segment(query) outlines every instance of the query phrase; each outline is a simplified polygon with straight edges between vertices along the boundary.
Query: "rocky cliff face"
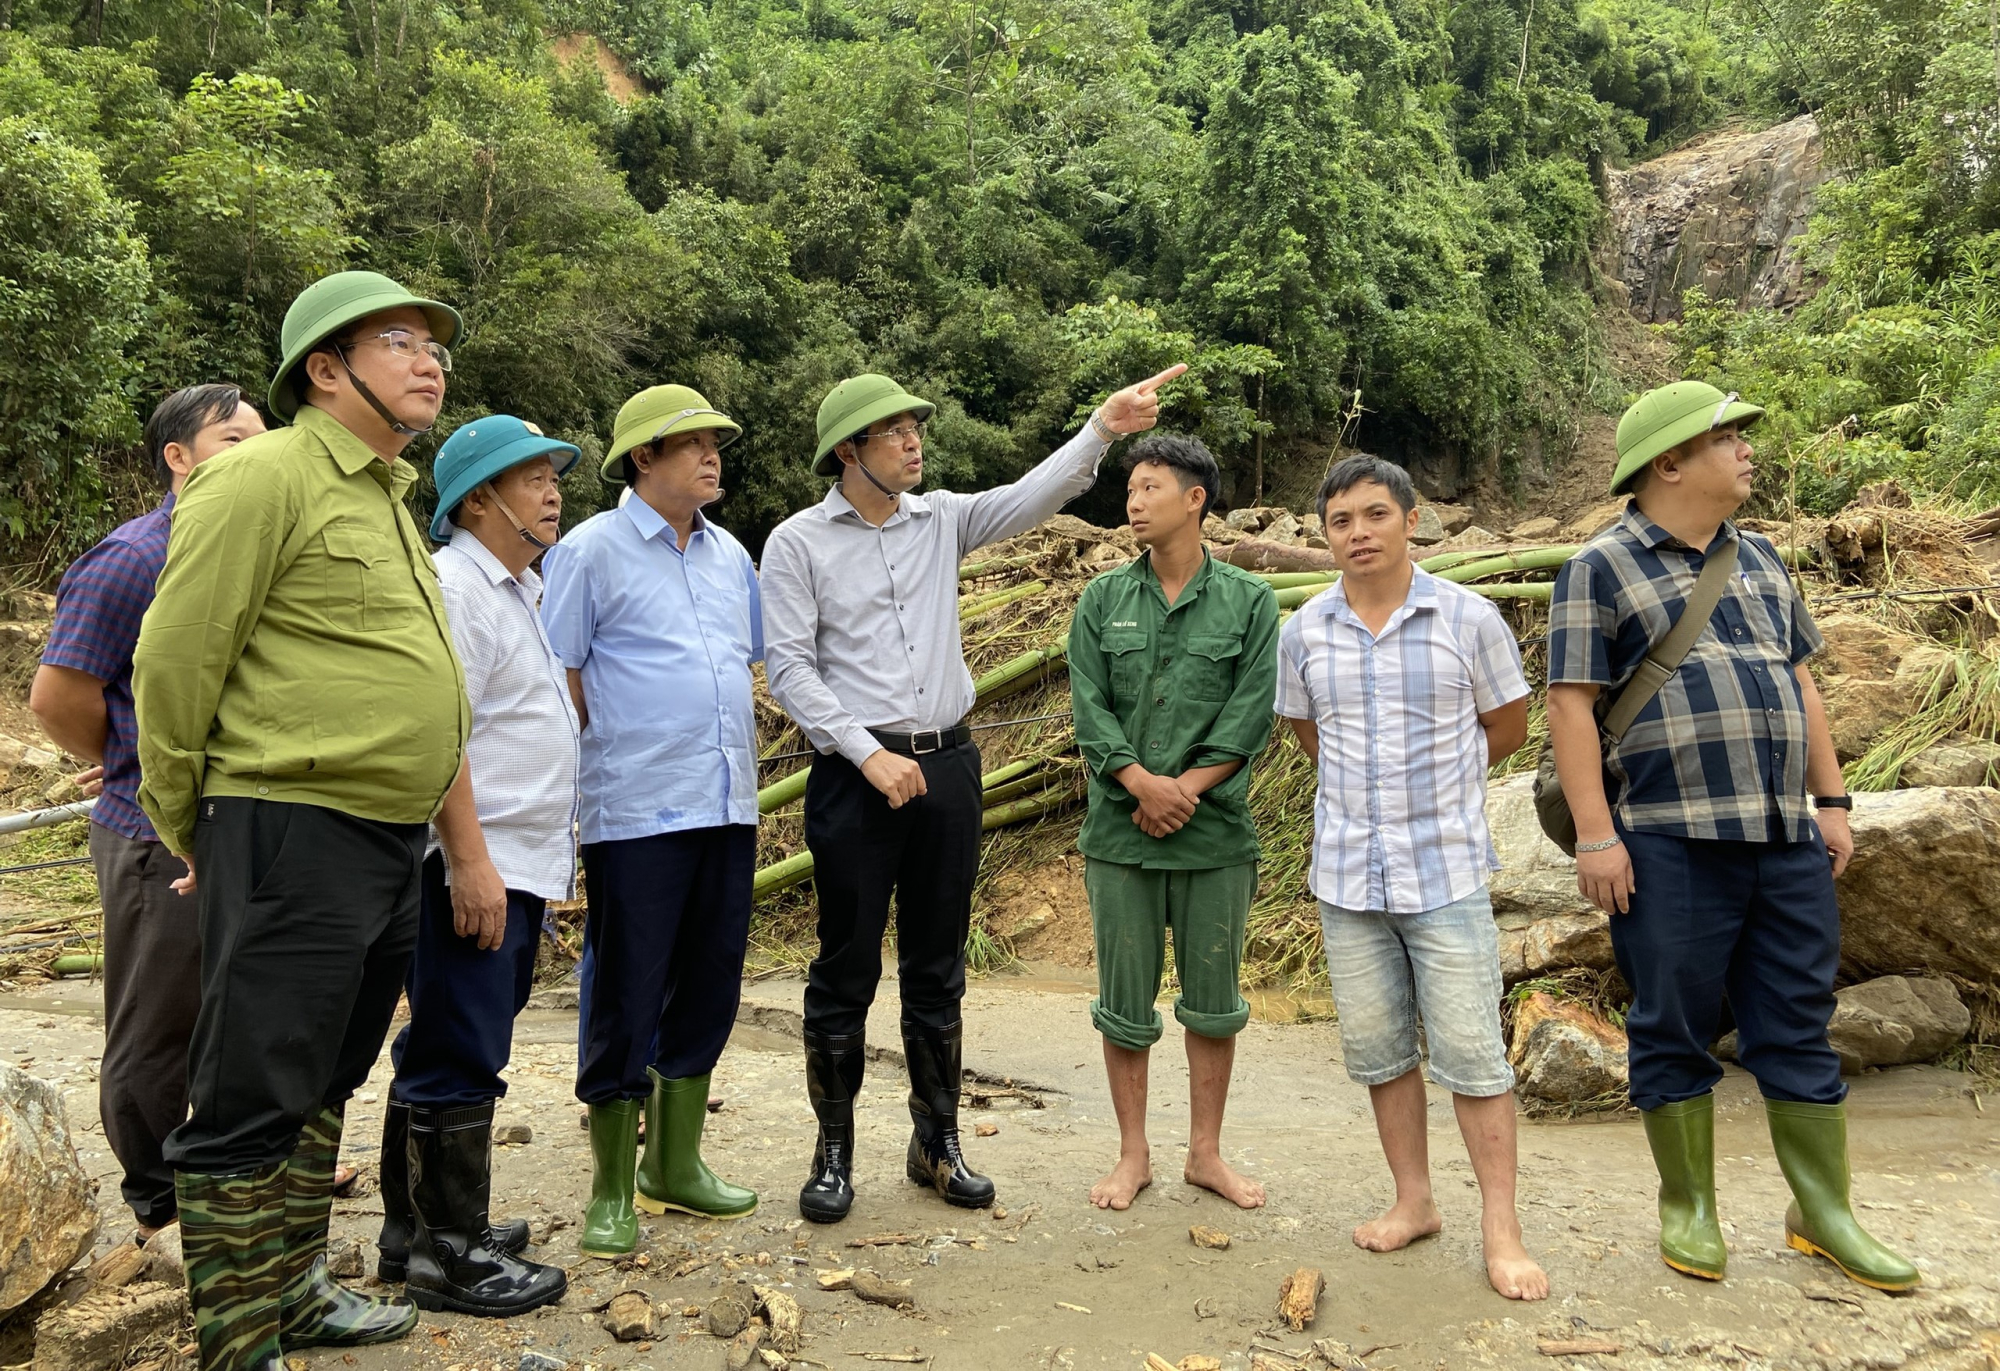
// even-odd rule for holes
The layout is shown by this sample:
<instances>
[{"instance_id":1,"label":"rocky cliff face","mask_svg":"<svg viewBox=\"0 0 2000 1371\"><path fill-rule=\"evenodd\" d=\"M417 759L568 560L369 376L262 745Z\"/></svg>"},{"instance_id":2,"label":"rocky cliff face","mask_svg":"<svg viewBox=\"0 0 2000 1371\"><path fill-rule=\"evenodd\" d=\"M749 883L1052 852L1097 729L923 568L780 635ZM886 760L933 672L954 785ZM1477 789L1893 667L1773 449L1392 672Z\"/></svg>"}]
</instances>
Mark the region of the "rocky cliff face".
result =
<instances>
[{"instance_id":1,"label":"rocky cliff face","mask_svg":"<svg viewBox=\"0 0 2000 1371\"><path fill-rule=\"evenodd\" d=\"M1609 226L1607 274L1624 287L1631 312L1645 322L1679 319L1682 293L1697 284L1713 298L1782 309L1810 295L1812 287L1797 258L1795 241L1806 225L1815 191L1826 175L1817 121L1807 115L1759 132L1724 131L1706 135L1678 150L1630 168L1606 173Z\"/></svg>"}]
</instances>

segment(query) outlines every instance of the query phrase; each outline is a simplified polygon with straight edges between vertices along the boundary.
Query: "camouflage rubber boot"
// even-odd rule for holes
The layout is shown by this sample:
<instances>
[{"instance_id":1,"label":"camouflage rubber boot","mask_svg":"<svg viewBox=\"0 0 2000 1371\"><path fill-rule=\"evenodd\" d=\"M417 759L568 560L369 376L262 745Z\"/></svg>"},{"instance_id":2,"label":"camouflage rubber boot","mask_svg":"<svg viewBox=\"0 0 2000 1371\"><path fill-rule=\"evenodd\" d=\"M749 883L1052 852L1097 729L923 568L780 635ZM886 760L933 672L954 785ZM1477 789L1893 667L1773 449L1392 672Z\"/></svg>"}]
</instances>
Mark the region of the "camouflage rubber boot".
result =
<instances>
[{"instance_id":1,"label":"camouflage rubber boot","mask_svg":"<svg viewBox=\"0 0 2000 1371\"><path fill-rule=\"evenodd\" d=\"M419 1314L412 1302L363 1295L336 1282L328 1272L326 1250L339 1143L343 1127L343 1109L328 1106L309 1119L286 1166L284 1281L280 1335L286 1350L317 1345L356 1346L398 1339L415 1328Z\"/></svg>"},{"instance_id":2,"label":"camouflage rubber boot","mask_svg":"<svg viewBox=\"0 0 2000 1371\"><path fill-rule=\"evenodd\" d=\"M285 1164L281 1162L254 1172L226 1175L176 1174L176 1187L184 1265L197 1336L202 1371L285 1371L279 1340L285 1218Z\"/></svg>"}]
</instances>

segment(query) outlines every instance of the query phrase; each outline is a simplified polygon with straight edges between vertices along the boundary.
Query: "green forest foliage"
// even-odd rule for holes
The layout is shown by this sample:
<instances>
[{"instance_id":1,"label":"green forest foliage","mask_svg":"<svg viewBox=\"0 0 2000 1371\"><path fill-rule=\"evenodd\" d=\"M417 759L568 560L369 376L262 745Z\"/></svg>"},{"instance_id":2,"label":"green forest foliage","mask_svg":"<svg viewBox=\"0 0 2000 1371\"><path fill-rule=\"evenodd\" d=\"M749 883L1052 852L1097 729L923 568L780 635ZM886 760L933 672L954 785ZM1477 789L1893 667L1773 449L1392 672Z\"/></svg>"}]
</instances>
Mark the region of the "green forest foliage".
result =
<instances>
[{"instance_id":1,"label":"green forest foliage","mask_svg":"<svg viewBox=\"0 0 2000 1371\"><path fill-rule=\"evenodd\" d=\"M1762 451L1787 460L1800 507L1825 513L1842 505L1862 484L1887 477L1982 506L2000 502L2000 40L1989 0L1768 0L1770 72L1787 97L1819 113L1835 178L1820 191L1807 251L1826 284L1789 318L1690 295L1684 324L1672 334L1678 359L1688 372L1743 392L1772 409L1758 439Z\"/></svg>"},{"instance_id":2,"label":"green forest foliage","mask_svg":"<svg viewBox=\"0 0 2000 1371\"><path fill-rule=\"evenodd\" d=\"M1582 408L1619 398L1594 346L1591 244L1602 217L1593 168L1677 141L1737 103L1798 99L1690 0L655 0L170 0L0 0L0 534L46 566L93 539L129 499L130 448L146 410L170 386L233 378L261 396L286 302L309 280L341 265L375 267L460 306L469 323L438 435L481 411L507 409L596 451L618 404L641 385L684 380L744 421L718 517L751 539L820 493L807 468L816 402L843 375L878 368L935 401L932 480L973 485L1006 479L1049 450L1099 396L1175 359L1193 368L1169 393L1168 424L1201 434L1224 460L1236 500L1250 498L1257 464L1314 464L1342 432L1392 456L1440 452L1503 471L1529 443L1574 435ZM593 34L640 83L615 100L588 44L564 65L552 38ZM1891 292L1925 299L1956 257L1932 248ZM1897 144L1874 152L1886 177L1929 154ZM587 476L569 483L575 518L606 499Z\"/></svg>"}]
</instances>

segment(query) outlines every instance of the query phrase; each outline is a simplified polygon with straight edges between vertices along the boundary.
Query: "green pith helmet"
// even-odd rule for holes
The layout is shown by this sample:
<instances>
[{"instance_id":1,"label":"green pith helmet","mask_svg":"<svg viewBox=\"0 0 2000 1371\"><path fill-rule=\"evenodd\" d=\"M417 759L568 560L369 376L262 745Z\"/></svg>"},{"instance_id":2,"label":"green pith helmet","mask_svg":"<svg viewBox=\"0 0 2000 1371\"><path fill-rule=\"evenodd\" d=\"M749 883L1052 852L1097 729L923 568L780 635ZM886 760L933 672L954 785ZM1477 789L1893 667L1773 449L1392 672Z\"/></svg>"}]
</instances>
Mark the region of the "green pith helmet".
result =
<instances>
[{"instance_id":1,"label":"green pith helmet","mask_svg":"<svg viewBox=\"0 0 2000 1371\"><path fill-rule=\"evenodd\" d=\"M865 374L842 381L822 400L817 417L818 442L814 471L821 476L837 475L842 467L833 447L879 421L906 412L916 412L920 420L929 418L936 406L904 391L899 384L880 374Z\"/></svg>"},{"instance_id":2,"label":"green pith helmet","mask_svg":"<svg viewBox=\"0 0 2000 1371\"><path fill-rule=\"evenodd\" d=\"M706 429L720 430L716 445L724 447L741 435L741 426L720 411L713 409L700 393L681 384L650 387L629 398L619 411L614 421L612 445L601 466L601 478L609 485L627 484L631 474L624 456L635 447L651 443L663 437Z\"/></svg>"},{"instance_id":3,"label":"green pith helmet","mask_svg":"<svg viewBox=\"0 0 2000 1371\"><path fill-rule=\"evenodd\" d=\"M1656 457L1699 435L1732 423L1746 429L1764 414L1763 408L1739 400L1734 391L1726 394L1711 385L1697 381L1681 381L1646 392L1625 413L1618 426L1616 440L1618 458L1611 484L1611 494L1624 494L1627 483Z\"/></svg>"},{"instance_id":4,"label":"green pith helmet","mask_svg":"<svg viewBox=\"0 0 2000 1371\"><path fill-rule=\"evenodd\" d=\"M463 331L462 317L450 306L413 295L387 276L367 271L345 271L322 278L302 291L287 311L280 334L283 360L274 375L267 396L270 411L286 421L293 419L301 399L301 388L294 372L317 344L357 321L377 312L403 307L414 307L423 310L435 340L446 348L456 345Z\"/></svg>"}]
</instances>

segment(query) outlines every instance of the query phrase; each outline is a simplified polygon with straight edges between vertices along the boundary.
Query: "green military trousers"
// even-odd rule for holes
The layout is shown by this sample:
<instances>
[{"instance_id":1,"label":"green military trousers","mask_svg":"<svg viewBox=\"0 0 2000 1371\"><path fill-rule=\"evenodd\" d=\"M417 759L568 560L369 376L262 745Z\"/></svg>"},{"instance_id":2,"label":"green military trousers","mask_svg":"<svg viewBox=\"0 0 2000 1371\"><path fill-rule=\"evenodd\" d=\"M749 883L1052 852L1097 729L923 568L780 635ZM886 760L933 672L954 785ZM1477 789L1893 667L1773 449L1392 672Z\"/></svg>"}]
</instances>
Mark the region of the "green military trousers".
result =
<instances>
[{"instance_id":1,"label":"green military trousers","mask_svg":"<svg viewBox=\"0 0 2000 1371\"><path fill-rule=\"evenodd\" d=\"M1240 993L1240 970L1248 912L1257 886L1257 863L1193 870L1167 870L1086 858L1085 882L1092 913L1100 994L1090 1005L1094 1025L1113 1044L1133 1050L1148 1050L1161 1036L1164 1024L1155 1006L1163 976L1167 931L1170 927L1181 992L1174 1004L1175 1017L1188 1031L1213 1039L1237 1035L1249 1018L1249 1006Z\"/></svg>"}]
</instances>

